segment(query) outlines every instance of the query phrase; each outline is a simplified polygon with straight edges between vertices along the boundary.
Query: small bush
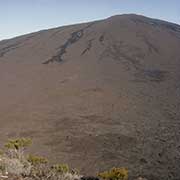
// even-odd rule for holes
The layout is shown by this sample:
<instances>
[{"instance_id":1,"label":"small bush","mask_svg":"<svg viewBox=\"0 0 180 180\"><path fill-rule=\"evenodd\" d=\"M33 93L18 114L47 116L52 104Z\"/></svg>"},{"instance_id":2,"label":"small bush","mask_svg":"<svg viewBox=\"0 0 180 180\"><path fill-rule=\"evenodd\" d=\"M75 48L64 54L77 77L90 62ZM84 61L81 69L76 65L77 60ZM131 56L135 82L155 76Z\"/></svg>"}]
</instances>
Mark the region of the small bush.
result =
<instances>
[{"instance_id":1,"label":"small bush","mask_svg":"<svg viewBox=\"0 0 180 180\"><path fill-rule=\"evenodd\" d=\"M25 148L32 144L32 143L31 139L25 138L20 138L18 139L12 139L10 140L4 145L6 149L5 152L6 156L8 156L10 158L16 158L22 160L20 159L24 159L24 154Z\"/></svg>"},{"instance_id":2,"label":"small bush","mask_svg":"<svg viewBox=\"0 0 180 180\"><path fill-rule=\"evenodd\" d=\"M128 170L125 168L112 168L111 170L100 173L99 174L98 176L103 179L106 180L127 180L128 178Z\"/></svg>"},{"instance_id":3,"label":"small bush","mask_svg":"<svg viewBox=\"0 0 180 180\"><path fill-rule=\"evenodd\" d=\"M3 161L2 165L4 168L5 172L7 172L11 174L18 175L24 175L26 176L30 174L31 169L31 165L26 161L23 162L18 159L13 159L5 158Z\"/></svg>"},{"instance_id":4,"label":"small bush","mask_svg":"<svg viewBox=\"0 0 180 180\"><path fill-rule=\"evenodd\" d=\"M21 148L25 148L32 144L32 143L31 139L27 138L21 138L17 139L13 139L8 141L5 145L6 148L9 149L14 149L19 150Z\"/></svg>"},{"instance_id":5,"label":"small bush","mask_svg":"<svg viewBox=\"0 0 180 180\"><path fill-rule=\"evenodd\" d=\"M9 174L19 175L17 176L22 175L26 176L30 174L31 168L31 164L29 163L24 155L24 148L28 146L32 143L30 139L20 138L22 139L18 139L10 140L4 145L5 147L4 151L2 151L0 158L0 170L2 174L11 173Z\"/></svg>"},{"instance_id":6,"label":"small bush","mask_svg":"<svg viewBox=\"0 0 180 180\"><path fill-rule=\"evenodd\" d=\"M46 164L48 161L46 158L34 155L32 155L30 154L27 159L29 163L30 162L33 166L36 166L42 164Z\"/></svg>"},{"instance_id":7,"label":"small bush","mask_svg":"<svg viewBox=\"0 0 180 180\"><path fill-rule=\"evenodd\" d=\"M29 155L27 158L27 160L32 166L30 174L30 176L36 179L42 179L46 177L49 172L48 169L47 162L48 162L46 158L34 155Z\"/></svg>"},{"instance_id":8,"label":"small bush","mask_svg":"<svg viewBox=\"0 0 180 180\"><path fill-rule=\"evenodd\" d=\"M66 164L55 164L57 165L53 165L51 168L52 170L58 173L64 174L69 172L69 166Z\"/></svg>"}]
</instances>

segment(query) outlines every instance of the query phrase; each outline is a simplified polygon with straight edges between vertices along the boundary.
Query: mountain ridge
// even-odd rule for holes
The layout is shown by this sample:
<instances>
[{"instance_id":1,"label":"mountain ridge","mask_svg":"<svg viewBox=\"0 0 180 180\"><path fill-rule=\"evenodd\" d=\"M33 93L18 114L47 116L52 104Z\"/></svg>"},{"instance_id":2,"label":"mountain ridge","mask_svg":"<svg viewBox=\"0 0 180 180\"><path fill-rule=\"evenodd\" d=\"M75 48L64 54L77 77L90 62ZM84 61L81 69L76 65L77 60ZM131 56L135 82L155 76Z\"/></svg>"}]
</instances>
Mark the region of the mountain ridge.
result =
<instances>
[{"instance_id":1,"label":"mountain ridge","mask_svg":"<svg viewBox=\"0 0 180 180\"><path fill-rule=\"evenodd\" d=\"M129 13L131 14L123 14L113 15L109 17L97 20L96 20L85 22L74 23L60 26L53 27L51 28L47 28L40 30L34 31L27 33L26 33L22 35L17 35L17 36L6 39L4 39L0 40L0 44L2 41L6 41L9 40L23 36L30 35L30 34L39 33L45 31L52 30L60 28L65 27L76 25L86 24L89 23L101 21L112 18L117 17L128 16L126 17L130 16L138 18L139 17L145 18L150 20L159 21L173 25L178 27L179 25L180 27L180 24L178 23L177 23L170 21L160 19L156 18L153 18L139 14Z\"/></svg>"}]
</instances>

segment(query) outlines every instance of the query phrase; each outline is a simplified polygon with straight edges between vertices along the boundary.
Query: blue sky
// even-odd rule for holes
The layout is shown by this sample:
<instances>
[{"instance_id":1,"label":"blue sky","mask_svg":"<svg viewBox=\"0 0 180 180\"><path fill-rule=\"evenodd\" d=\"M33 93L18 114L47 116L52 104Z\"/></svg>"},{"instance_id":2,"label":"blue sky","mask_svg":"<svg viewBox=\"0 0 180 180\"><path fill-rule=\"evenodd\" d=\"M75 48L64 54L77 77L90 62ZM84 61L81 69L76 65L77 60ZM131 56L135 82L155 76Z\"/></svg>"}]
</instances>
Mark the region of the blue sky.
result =
<instances>
[{"instance_id":1,"label":"blue sky","mask_svg":"<svg viewBox=\"0 0 180 180\"><path fill-rule=\"evenodd\" d=\"M165 20L173 22L180 24L180 0L0 0L0 40L31 32L40 30L69 24L72 24L100 19L101 19L117 14L122 14L133 13L140 14L151 17Z\"/></svg>"}]
</instances>

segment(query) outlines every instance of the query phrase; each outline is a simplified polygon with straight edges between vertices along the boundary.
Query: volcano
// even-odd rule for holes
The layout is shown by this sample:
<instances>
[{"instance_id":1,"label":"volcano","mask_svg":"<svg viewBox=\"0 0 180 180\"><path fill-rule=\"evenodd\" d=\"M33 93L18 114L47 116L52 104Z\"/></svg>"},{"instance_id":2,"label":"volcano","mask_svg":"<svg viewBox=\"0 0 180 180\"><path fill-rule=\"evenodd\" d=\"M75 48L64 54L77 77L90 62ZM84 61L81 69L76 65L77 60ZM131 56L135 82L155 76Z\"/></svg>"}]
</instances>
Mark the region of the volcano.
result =
<instances>
[{"instance_id":1,"label":"volcano","mask_svg":"<svg viewBox=\"0 0 180 180\"><path fill-rule=\"evenodd\" d=\"M114 167L128 167L131 178L139 175L156 180L171 180L180 179L180 25L133 14L126 14L111 17L104 20L55 28L41 31L6 40L0 41L0 143L5 142L8 138L29 137L34 141L31 151L36 152L49 158L51 162L59 162L66 163L88 175Z\"/></svg>"}]
</instances>

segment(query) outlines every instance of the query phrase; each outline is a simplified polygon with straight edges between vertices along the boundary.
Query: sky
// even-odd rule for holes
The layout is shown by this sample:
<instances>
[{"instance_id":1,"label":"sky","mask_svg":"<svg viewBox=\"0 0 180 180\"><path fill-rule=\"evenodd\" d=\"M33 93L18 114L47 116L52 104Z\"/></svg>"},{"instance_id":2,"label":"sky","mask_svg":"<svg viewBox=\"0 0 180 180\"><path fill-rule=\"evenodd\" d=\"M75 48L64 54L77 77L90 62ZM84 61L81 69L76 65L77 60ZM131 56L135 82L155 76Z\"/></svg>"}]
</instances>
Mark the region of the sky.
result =
<instances>
[{"instance_id":1,"label":"sky","mask_svg":"<svg viewBox=\"0 0 180 180\"><path fill-rule=\"evenodd\" d=\"M164 20L180 24L180 0L0 0L0 40L14 37L20 35L29 33L44 29L52 28L70 24L73 24L90 21L107 18L113 15L121 14L125 14L132 13L144 15L150 17Z\"/></svg>"}]
</instances>

